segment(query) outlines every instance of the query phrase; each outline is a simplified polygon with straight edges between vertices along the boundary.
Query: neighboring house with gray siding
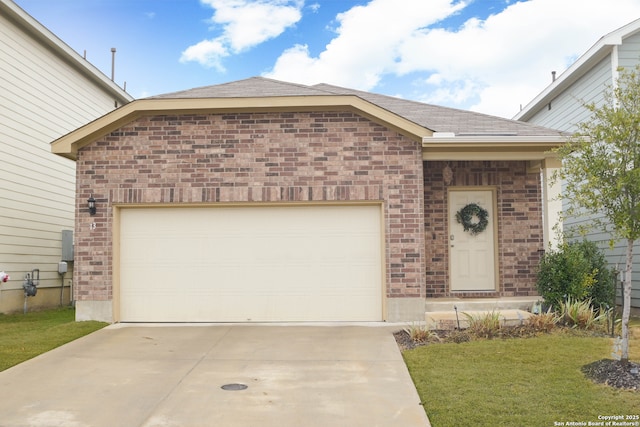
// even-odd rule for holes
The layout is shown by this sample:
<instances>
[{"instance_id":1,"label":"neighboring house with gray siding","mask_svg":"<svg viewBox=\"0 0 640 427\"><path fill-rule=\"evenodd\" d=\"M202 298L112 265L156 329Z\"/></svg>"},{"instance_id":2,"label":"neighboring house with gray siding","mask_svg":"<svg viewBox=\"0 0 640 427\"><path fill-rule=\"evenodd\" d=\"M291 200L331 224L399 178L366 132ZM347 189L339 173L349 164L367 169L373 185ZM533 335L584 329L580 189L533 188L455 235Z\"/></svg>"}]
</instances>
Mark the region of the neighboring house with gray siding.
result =
<instances>
[{"instance_id":1,"label":"neighboring house with gray siding","mask_svg":"<svg viewBox=\"0 0 640 427\"><path fill-rule=\"evenodd\" d=\"M73 263L70 259L64 281L58 273L58 264L62 259L62 232L74 230L75 162L50 153L50 143L55 139L131 101L132 97L43 26L10 0L0 0L0 271L5 270L10 276L10 281L0 284L0 313L21 310L24 302L23 283L26 274L39 269L38 294L28 300L29 308L56 305L60 302L61 284L64 283L64 303L68 305Z\"/></svg>"},{"instance_id":2,"label":"neighboring house with gray siding","mask_svg":"<svg viewBox=\"0 0 640 427\"><path fill-rule=\"evenodd\" d=\"M604 36L572 65L518 113L513 119L569 132L577 131L577 124L590 119L590 113L583 105L587 103L603 104L605 89L614 87L619 74L619 67L631 69L640 62L640 18ZM613 250L609 248L610 234L594 228L587 237L591 240L597 242L605 252L608 260L612 266L622 270L625 262L625 242L618 242ZM635 244L634 253L632 307L640 310L640 244ZM577 226L589 222L593 217L566 218L563 225L566 232Z\"/></svg>"}]
</instances>

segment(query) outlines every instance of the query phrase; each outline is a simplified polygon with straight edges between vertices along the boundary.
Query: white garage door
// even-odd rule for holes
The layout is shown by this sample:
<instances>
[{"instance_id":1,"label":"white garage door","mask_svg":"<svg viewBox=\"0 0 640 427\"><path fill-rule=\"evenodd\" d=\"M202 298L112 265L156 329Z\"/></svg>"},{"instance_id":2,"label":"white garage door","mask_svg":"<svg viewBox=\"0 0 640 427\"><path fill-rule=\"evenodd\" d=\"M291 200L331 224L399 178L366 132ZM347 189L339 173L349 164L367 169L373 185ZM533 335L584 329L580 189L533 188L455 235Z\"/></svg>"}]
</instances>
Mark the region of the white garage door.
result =
<instances>
[{"instance_id":1,"label":"white garage door","mask_svg":"<svg viewBox=\"0 0 640 427\"><path fill-rule=\"evenodd\" d=\"M382 321L381 215L379 206L350 205L346 206L310 206L194 208L148 208L120 209L120 316L122 321L194 322L227 321Z\"/></svg>"}]
</instances>

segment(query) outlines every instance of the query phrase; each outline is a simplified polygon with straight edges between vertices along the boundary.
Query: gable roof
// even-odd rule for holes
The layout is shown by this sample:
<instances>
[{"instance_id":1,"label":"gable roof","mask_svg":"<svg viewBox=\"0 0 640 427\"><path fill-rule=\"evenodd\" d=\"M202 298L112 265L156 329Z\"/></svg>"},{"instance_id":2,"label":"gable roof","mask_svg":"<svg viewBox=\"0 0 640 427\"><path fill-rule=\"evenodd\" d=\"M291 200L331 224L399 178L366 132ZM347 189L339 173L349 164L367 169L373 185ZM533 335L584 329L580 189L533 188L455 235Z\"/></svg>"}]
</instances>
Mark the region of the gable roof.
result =
<instances>
[{"instance_id":1,"label":"gable roof","mask_svg":"<svg viewBox=\"0 0 640 427\"><path fill-rule=\"evenodd\" d=\"M247 79L216 85L197 88L155 96L149 99L231 98L254 97L353 95L354 95L435 132L454 133L459 136L528 136L557 135L558 133L547 128L479 113L427 104L415 101L352 89L325 84L319 84L311 86L280 81L261 77L253 77Z\"/></svg>"},{"instance_id":2,"label":"gable roof","mask_svg":"<svg viewBox=\"0 0 640 427\"><path fill-rule=\"evenodd\" d=\"M565 71L531 101L519 112L514 116L514 120L529 121L536 113L584 75L613 51L614 46L618 46L622 44L623 40L640 32L640 19L638 19L602 37L585 53Z\"/></svg>"},{"instance_id":3,"label":"gable roof","mask_svg":"<svg viewBox=\"0 0 640 427\"><path fill-rule=\"evenodd\" d=\"M16 25L43 47L51 52L62 61L80 72L96 85L106 92L112 95L119 105L125 104L133 100L133 97L104 75L101 71L88 61L81 56L39 22L10 0L0 0L0 14L7 18L11 22Z\"/></svg>"},{"instance_id":4,"label":"gable roof","mask_svg":"<svg viewBox=\"0 0 640 427\"><path fill-rule=\"evenodd\" d=\"M527 124L512 120L470 111L439 106L388 96L323 84L312 86L337 94L352 94L360 97L439 133L453 133L457 136L548 136L552 135L557 136L560 132L543 127Z\"/></svg>"},{"instance_id":5,"label":"gable roof","mask_svg":"<svg viewBox=\"0 0 640 427\"><path fill-rule=\"evenodd\" d=\"M441 148L447 150L456 143L475 143L479 149L484 143L506 147L504 143L513 144L533 143L538 145L538 151L558 145L562 139L562 132L521 122L460 110L430 105L398 98L324 84L309 86L259 77L165 94L134 101L53 142L52 152L75 159L78 149L144 115L204 113L250 111L288 111L292 112L344 110L353 111L419 142L428 141L431 147L441 142Z\"/></svg>"},{"instance_id":6,"label":"gable roof","mask_svg":"<svg viewBox=\"0 0 640 427\"><path fill-rule=\"evenodd\" d=\"M149 97L149 99L182 99L205 98L241 98L264 97L301 96L323 96L335 94L309 86L260 77L252 77L246 79L215 85L196 88Z\"/></svg>"}]
</instances>

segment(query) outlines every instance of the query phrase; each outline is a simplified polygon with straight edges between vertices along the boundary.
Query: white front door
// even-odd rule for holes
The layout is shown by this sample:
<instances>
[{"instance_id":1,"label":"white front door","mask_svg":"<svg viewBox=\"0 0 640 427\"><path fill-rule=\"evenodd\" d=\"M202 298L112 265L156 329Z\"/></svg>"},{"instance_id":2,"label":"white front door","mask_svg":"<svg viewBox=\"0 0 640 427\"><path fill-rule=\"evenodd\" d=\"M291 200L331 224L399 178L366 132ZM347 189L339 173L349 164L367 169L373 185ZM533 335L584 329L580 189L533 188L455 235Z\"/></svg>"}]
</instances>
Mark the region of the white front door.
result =
<instances>
[{"instance_id":1,"label":"white front door","mask_svg":"<svg viewBox=\"0 0 640 427\"><path fill-rule=\"evenodd\" d=\"M450 265L450 283L451 291L496 291L495 262L495 243L494 232L495 224L493 194L493 190L460 190L450 189L449 194L449 227ZM463 225L457 221L456 214L470 204L476 204L488 212L488 224L484 230L474 235L469 231L464 231ZM474 216L471 221L474 224L478 222L478 218Z\"/></svg>"}]
</instances>

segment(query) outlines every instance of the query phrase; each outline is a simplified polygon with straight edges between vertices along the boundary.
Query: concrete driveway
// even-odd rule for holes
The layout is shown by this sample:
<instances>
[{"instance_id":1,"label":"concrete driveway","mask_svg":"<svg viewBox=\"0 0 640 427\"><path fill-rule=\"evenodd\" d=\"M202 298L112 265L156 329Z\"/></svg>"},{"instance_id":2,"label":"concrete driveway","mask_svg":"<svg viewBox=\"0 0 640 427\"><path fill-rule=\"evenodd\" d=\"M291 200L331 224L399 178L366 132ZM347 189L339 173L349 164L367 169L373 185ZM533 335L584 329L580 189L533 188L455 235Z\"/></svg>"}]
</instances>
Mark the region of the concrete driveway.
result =
<instances>
[{"instance_id":1,"label":"concrete driveway","mask_svg":"<svg viewBox=\"0 0 640 427\"><path fill-rule=\"evenodd\" d=\"M113 325L0 373L0 426L61 427L112 427L301 426L363 426L426 427L429 423L389 327L369 326L223 325L178 326L158 325ZM246 386L245 390L225 390L220 387L230 384L235 388Z\"/></svg>"}]
</instances>

